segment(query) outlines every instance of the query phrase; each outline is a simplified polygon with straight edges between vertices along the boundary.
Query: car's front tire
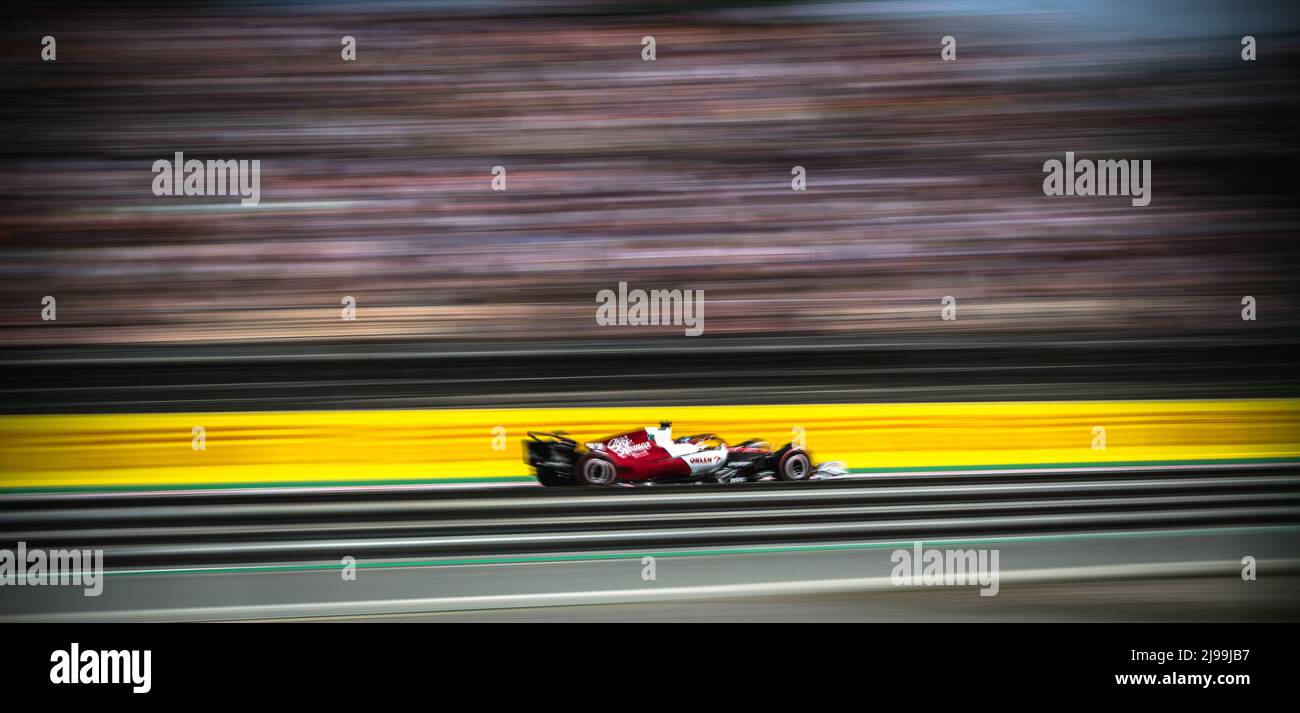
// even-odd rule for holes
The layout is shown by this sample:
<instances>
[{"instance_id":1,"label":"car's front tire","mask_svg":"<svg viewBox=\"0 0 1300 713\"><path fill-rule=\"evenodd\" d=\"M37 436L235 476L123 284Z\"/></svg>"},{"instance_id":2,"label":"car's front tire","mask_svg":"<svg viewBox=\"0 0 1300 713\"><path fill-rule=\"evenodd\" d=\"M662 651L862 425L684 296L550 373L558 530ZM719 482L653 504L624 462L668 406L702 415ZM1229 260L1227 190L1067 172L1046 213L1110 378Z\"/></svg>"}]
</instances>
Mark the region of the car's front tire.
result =
<instances>
[{"instance_id":1,"label":"car's front tire","mask_svg":"<svg viewBox=\"0 0 1300 713\"><path fill-rule=\"evenodd\" d=\"M575 475L578 482L584 485L601 486L608 486L616 484L618 480L617 469L614 463L608 457L595 453L587 453L579 459L575 471Z\"/></svg>"},{"instance_id":2,"label":"car's front tire","mask_svg":"<svg viewBox=\"0 0 1300 713\"><path fill-rule=\"evenodd\" d=\"M800 481L808 479L813 471L811 460L807 452L794 448L790 448L781 455L776 468L776 474L779 479L785 481Z\"/></svg>"}]
</instances>

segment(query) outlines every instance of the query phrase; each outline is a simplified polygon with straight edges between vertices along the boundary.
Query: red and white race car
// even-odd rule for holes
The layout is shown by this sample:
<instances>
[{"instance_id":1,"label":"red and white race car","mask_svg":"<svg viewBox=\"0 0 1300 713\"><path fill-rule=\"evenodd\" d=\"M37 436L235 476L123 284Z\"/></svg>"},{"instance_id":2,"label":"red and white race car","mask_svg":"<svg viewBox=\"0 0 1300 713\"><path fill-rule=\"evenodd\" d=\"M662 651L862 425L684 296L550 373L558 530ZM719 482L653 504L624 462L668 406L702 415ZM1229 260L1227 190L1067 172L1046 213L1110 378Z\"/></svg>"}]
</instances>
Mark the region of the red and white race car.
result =
<instances>
[{"instance_id":1,"label":"red and white race car","mask_svg":"<svg viewBox=\"0 0 1300 713\"><path fill-rule=\"evenodd\" d=\"M733 483L772 479L794 481L832 477L846 473L840 463L813 464L809 453L791 443L773 452L765 441L750 439L732 447L712 433L673 438L670 422L664 421L657 427L646 427L580 445L562 432L528 432L528 439L524 441L525 462L535 469L537 480L544 486L575 485L633 485L703 482Z\"/></svg>"}]
</instances>

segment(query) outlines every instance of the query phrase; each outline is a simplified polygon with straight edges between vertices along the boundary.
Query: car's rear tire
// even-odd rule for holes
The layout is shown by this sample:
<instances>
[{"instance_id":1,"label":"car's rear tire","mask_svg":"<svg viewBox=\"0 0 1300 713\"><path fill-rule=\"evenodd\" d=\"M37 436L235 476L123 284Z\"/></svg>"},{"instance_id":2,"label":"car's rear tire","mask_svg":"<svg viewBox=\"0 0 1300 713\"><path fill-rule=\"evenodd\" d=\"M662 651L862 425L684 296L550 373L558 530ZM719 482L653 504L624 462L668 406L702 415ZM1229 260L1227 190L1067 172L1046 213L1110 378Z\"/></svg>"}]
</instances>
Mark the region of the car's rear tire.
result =
<instances>
[{"instance_id":1,"label":"car's rear tire","mask_svg":"<svg viewBox=\"0 0 1300 713\"><path fill-rule=\"evenodd\" d=\"M813 471L810 457L806 452L795 448L791 448L783 453L777 464L776 474L779 479L785 481L800 481L808 479Z\"/></svg>"},{"instance_id":2,"label":"car's rear tire","mask_svg":"<svg viewBox=\"0 0 1300 713\"><path fill-rule=\"evenodd\" d=\"M605 456L595 453L587 453L579 459L575 471L576 480L583 485L602 486L616 485L618 479L616 466L610 459Z\"/></svg>"}]
</instances>

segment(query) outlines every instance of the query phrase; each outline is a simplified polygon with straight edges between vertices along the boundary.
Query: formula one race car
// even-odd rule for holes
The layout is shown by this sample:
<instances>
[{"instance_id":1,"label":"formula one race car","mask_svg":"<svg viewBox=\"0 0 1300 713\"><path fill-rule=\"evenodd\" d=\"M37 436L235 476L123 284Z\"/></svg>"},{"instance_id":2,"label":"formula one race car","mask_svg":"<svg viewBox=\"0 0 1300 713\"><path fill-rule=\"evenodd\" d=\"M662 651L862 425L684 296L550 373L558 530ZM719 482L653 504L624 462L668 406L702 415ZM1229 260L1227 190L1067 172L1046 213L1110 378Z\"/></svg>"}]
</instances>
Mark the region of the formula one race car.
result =
<instances>
[{"instance_id":1,"label":"formula one race car","mask_svg":"<svg viewBox=\"0 0 1300 713\"><path fill-rule=\"evenodd\" d=\"M733 483L772 479L794 481L832 477L846 472L838 462L813 466L809 453L791 443L773 452L766 442L751 439L730 447L713 433L672 438L671 422L664 421L657 428L646 427L580 445L562 432L528 432L528 439L524 441L525 462L535 469L538 481L545 486L574 485L637 485L702 482Z\"/></svg>"}]
</instances>

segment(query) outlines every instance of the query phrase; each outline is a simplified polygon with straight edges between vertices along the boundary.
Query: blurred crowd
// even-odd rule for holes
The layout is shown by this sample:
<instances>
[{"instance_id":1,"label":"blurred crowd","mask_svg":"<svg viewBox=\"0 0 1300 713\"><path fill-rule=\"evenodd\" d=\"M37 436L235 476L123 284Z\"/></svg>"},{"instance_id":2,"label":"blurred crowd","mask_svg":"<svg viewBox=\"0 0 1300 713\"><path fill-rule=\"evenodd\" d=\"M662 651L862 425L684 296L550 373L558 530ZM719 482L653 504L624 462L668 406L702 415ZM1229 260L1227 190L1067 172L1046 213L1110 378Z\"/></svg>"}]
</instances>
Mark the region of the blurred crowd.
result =
<instances>
[{"instance_id":1,"label":"blurred crowd","mask_svg":"<svg viewBox=\"0 0 1300 713\"><path fill-rule=\"evenodd\" d=\"M1285 18L1255 29L1259 59L1242 61L1238 23L1167 23L1137 15L1123 33L1074 15L1084 3L1025 13L997 13L969 2L950 12L910 13L894 3L550 4L273 3L108 5L72 13L21 8L0 33L5 141L0 158L0 345L326 340L611 337L683 333L676 327L602 327L595 321L596 293L625 281L633 288L704 290L706 334L904 334L947 329L984 333L1037 329L1153 334L1243 329L1241 297L1256 296L1259 320L1276 329L1300 326L1295 295L1297 245L1294 188L1297 37ZM1042 164L1069 151L1085 157L1152 160L1152 204L1134 208L1127 198L1045 197ZM198 159L261 160L261 205L242 207L237 199L155 197L151 165L179 151ZM39 38L57 38L57 61L41 62ZM957 321L939 319L944 296L957 298ZM57 321L41 321L41 299L57 299ZM956 39L956 62L940 59L943 36ZM345 34L356 39L356 61L340 57ZM356 299L356 320L340 319L345 295ZM794 166L806 170L806 191L791 190ZM505 168L506 191L491 190L495 166ZM655 61L642 60L645 36L654 37Z\"/></svg>"}]
</instances>

